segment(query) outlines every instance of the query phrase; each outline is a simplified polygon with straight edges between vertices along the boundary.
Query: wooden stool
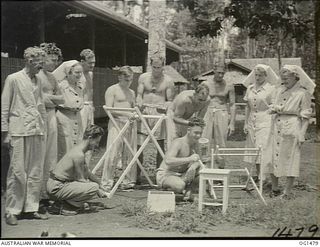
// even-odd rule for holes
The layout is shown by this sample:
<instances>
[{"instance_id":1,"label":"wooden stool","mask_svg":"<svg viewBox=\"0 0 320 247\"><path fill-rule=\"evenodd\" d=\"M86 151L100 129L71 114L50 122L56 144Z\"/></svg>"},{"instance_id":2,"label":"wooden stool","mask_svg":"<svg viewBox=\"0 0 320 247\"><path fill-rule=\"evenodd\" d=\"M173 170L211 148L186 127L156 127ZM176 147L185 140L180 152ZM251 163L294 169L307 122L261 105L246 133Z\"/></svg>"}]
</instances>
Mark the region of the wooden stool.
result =
<instances>
[{"instance_id":1,"label":"wooden stool","mask_svg":"<svg viewBox=\"0 0 320 247\"><path fill-rule=\"evenodd\" d=\"M222 212L224 215L226 211L228 206L229 190L230 169L210 169L206 168L201 170L200 169L199 175L200 173L199 180L199 200L198 209L201 213L203 206L203 205L218 206L222 206ZM204 202L204 197L206 193L205 190L206 187L205 184L206 181L223 181L223 196L222 203L212 202Z\"/></svg>"}]
</instances>

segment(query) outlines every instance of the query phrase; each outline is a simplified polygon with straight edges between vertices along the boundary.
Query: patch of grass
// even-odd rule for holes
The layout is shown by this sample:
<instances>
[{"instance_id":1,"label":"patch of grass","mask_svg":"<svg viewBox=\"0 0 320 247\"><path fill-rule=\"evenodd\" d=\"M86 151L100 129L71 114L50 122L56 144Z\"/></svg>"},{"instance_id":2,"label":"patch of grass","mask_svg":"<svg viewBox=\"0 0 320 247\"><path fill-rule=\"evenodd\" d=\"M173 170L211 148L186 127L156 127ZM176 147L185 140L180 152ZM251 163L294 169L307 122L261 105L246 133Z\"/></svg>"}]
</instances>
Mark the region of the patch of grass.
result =
<instances>
[{"instance_id":1,"label":"patch of grass","mask_svg":"<svg viewBox=\"0 0 320 247\"><path fill-rule=\"evenodd\" d=\"M306 227L310 226L314 224L319 224L319 218L314 216L319 215L319 208L316 197L312 201L310 197L300 198L302 197L291 200L284 200L276 199L268 201L268 206L263 205L257 201L252 201L251 204L240 204L229 207L226 216L226 220L235 224L244 225L255 225L267 228L275 228L287 226L291 228Z\"/></svg>"},{"instance_id":2,"label":"patch of grass","mask_svg":"<svg viewBox=\"0 0 320 247\"><path fill-rule=\"evenodd\" d=\"M199 232L206 233L209 228L210 228L210 224L203 219L207 216L197 212L197 205L192 204L188 204L178 207L174 213L151 213L147 211L141 215L137 215L135 219L136 225L137 227L157 230L164 231L179 232L185 234L193 232Z\"/></svg>"},{"instance_id":3,"label":"patch of grass","mask_svg":"<svg viewBox=\"0 0 320 247\"><path fill-rule=\"evenodd\" d=\"M144 203L135 201L127 201L126 203L122 205L121 211L120 213L126 217L130 217L140 215L146 211L146 207Z\"/></svg>"},{"instance_id":4,"label":"patch of grass","mask_svg":"<svg viewBox=\"0 0 320 247\"><path fill-rule=\"evenodd\" d=\"M289 201L277 199L268 199L268 206L264 206L258 199L248 200L242 199L231 202L225 215L222 215L220 207L205 207L202 213L198 213L197 204L177 205L175 213L150 213L145 205L141 202L129 203L122 207L122 214L128 217L134 217L135 227L163 231L179 232L184 234L188 234L193 232L204 233L208 232L213 226L218 226L222 224L228 224L255 227L261 227L267 229L275 229L279 227L299 228L300 227L309 227L314 224L319 224L319 218L314 217L319 214L319 207L316 198L311 199L310 195L306 195Z\"/></svg>"}]
</instances>

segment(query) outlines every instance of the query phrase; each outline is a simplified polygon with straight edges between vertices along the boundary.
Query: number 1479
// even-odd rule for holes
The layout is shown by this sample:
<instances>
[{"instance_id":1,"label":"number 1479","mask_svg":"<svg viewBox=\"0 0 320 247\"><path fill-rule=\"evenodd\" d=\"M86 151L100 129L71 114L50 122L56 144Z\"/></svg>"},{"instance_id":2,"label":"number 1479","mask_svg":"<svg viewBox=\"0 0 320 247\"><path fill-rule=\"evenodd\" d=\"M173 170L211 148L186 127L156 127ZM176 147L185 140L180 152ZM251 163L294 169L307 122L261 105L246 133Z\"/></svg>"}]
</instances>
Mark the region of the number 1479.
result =
<instances>
[{"instance_id":1,"label":"number 1479","mask_svg":"<svg viewBox=\"0 0 320 247\"><path fill-rule=\"evenodd\" d=\"M308 228L304 228L304 227L293 229L286 227L277 229L272 236L273 237L278 238L301 237L303 232L312 233L309 235L308 233L308 237L314 237L317 232L318 232L319 228L317 225L312 225Z\"/></svg>"}]
</instances>

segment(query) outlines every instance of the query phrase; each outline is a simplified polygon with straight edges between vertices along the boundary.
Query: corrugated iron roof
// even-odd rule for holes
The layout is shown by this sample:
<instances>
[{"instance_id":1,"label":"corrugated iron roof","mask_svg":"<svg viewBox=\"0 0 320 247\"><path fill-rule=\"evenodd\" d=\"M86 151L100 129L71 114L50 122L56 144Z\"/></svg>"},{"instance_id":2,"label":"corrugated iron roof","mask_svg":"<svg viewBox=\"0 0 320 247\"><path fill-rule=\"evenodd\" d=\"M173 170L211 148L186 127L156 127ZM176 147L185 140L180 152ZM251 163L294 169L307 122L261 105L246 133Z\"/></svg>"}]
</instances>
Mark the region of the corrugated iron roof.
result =
<instances>
[{"instance_id":1,"label":"corrugated iron roof","mask_svg":"<svg viewBox=\"0 0 320 247\"><path fill-rule=\"evenodd\" d=\"M268 65L279 75L279 71L278 58L252 58L250 59L226 59L225 63L229 65L232 64L241 69L245 72L250 73L254 67L258 64L264 64ZM288 64L301 66L301 58L281 58L281 61L282 65ZM200 78L214 73L212 69L210 70L205 72L193 78L197 79L201 79Z\"/></svg>"},{"instance_id":2,"label":"corrugated iron roof","mask_svg":"<svg viewBox=\"0 0 320 247\"><path fill-rule=\"evenodd\" d=\"M182 83L189 84L190 82L183 77L180 73L171 66L169 65L165 66L164 67L164 73L171 77L175 84L176 83Z\"/></svg>"},{"instance_id":3,"label":"corrugated iron roof","mask_svg":"<svg viewBox=\"0 0 320 247\"><path fill-rule=\"evenodd\" d=\"M99 1L62 1L67 5L75 7L83 11L89 12L91 14L101 19L106 20L110 23L116 26L122 26L129 31L135 31L131 33L137 36L141 36L145 39L148 38L148 29L119 14L114 11L109 9L105 6ZM180 53L184 49L170 41L166 40L166 46L170 49Z\"/></svg>"},{"instance_id":4,"label":"corrugated iron roof","mask_svg":"<svg viewBox=\"0 0 320 247\"><path fill-rule=\"evenodd\" d=\"M252 58L250 59L226 59L226 63L231 64L238 65L243 67L249 70L249 72L258 64L264 64L269 65L278 75L279 71L279 67L278 58ZM295 65L301 66L301 58L281 58L281 64L284 65L286 64Z\"/></svg>"}]
</instances>

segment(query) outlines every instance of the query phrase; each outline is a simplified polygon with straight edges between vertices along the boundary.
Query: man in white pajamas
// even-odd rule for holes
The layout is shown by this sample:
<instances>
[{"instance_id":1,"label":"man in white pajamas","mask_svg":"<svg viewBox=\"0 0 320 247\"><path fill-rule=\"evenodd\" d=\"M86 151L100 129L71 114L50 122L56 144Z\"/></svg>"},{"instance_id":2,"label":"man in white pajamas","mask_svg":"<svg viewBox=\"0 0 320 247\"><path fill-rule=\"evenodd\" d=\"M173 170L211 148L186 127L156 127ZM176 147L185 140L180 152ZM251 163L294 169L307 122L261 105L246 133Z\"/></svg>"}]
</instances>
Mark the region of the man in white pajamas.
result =
<instances>
[{"instance_id":1,"label":"man in white pajamas","mask_svg":"<svg viewBox=\"0 0 320 247\"><path fill-rule=\"evenodd\" d=\"M47 219L47 215L42 215L38 213L40 195L42 180L45 149L45 127L46 112L43 99L41 79L36 75L43 66L43 60L44 52L38 47L29 47L24 51L25 67L21 70L15 73L9 75L6 79L2 95L1 108L1 129L4 142L11 146L11 159L7 179L6 216L5 214L6 223L10 225L17 225L18 215L20 218L37 219Z\"/></svg>"}]
</instances>

